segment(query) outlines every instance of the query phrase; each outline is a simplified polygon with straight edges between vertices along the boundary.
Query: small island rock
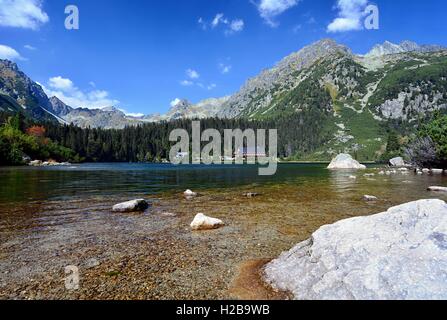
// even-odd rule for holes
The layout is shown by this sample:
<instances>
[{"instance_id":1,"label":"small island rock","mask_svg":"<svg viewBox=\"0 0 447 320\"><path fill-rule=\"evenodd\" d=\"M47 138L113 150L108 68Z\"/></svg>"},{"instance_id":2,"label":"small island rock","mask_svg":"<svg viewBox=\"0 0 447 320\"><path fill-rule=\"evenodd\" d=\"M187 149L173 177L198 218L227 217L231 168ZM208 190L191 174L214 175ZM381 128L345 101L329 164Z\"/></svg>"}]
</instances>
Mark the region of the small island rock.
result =
<instances>
[{"instance_id":1,"label":"small island rock","mask_svg":"<svg viewBox=\"0 0 447 320\"><path fill-rule=\"evenodd\" d=\"M406 165L404 159L401 157L395 157L397 158L390 159L389 162L390 166L395 167L405 167Z\"/></svg>"},{"instance_id":2,"label":"small island rock","mask_svg":"<svg viewBox=\"0 0 447 320\"><path fill-rule=\"evenodd\" d=\"M341 154L334 158L328 167L328 169L366 169L366 166L365 166L361 164L350 156L349 154Z\"/></svg>"}]
</instances>

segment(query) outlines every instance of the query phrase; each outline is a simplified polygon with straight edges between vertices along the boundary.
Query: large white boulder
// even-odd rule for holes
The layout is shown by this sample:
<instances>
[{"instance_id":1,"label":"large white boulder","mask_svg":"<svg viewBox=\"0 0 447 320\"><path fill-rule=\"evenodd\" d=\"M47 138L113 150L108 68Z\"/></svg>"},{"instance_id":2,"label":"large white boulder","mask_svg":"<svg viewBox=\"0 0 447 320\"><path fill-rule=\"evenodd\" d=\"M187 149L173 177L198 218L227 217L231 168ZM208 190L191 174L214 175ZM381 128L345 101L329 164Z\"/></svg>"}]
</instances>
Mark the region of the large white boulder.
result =
<instances>
[{"instance_id":1,"label":"large white boulder","mask_svg":"<svg viewBox=\"0 0 447 320\"><path fill-rule=\"evenodd\" d=\"M133 200L115 205L112 210L114 211L112 212L132 212L145 211L149 206L147 202L143 199L136 199L138 200Z\"/></svg>"},{"instance_id":2,"label":"large white boulder","mask_svg":"<svg viewBox=\"0 0 447 320\"><path fill-rule=\"evenodd\" d=\"M207 216L202 213L198 213L195 217L193 221L190 226L191 226L192 230L207 230L216 229L220 227L224 226L224 224L221 220L213 218Z\"/></svg>"},{"instance_id":3,"label":"large white boulder","mask_svg":"<svg viewBox=\"0 0 447 320\"><path fill-rule=\"evenodd\" d=\"M328 167L328 169L366 169L366 166L365 166L361 164L350 156L349 154L341 154L334 158Z\"/></svg>"},{"instance_id":4,"label":"large white boulder","mask_svg":"<svg viewBox=\"0 0 447 320\"><path fill-rule=\"evenodd\" d=\"M395 157L397 158L390 159L389 162L390 166L395 167L404 167L407 165L402 157Z\"/></svg>"},{"instance_id":5,"label":"large white boulder","mask_svg":"<svg viewBox=\"0 0 447 320\"><path fill-rule=\"evenodd\" d=\"M361 217L344 220L321 228L308 240L299 244L290 251L283 254L265 267L265 279L276 289L291 292L295 299L314 299L377 300L447 299L447 204L440 200L421 200L389 209L387 212L367 217Z\"/></svg>"}]
</instances>

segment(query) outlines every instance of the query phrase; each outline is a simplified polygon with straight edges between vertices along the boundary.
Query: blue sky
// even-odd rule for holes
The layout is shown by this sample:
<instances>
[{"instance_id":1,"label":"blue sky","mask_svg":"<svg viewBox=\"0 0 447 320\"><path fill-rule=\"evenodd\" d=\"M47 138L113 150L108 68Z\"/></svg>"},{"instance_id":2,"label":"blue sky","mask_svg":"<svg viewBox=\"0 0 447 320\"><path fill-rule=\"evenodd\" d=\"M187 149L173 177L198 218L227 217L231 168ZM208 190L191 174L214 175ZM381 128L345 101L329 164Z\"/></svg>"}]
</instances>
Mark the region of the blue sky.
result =
<instances>
[{"instance_id":1,"label":"blue sky","mask_svg":"<svg viewBox=\"0 0 447 320\"><path fill-rule=\"evenodd\" d=\"M247 79L270 67L287 55L315 41L329 37L349 46L355 53L366 53L375 44L386 40L397 42L408 39L423 44L436 44L447 45L445 19L447 4L446 0L378 0L373 2L366 0L129 0L42 0L0 0L0 57L15 60L24 72L44 86L49 94L56 94L66 102L75 106L96 107L115 105L131 113L163 113L169 109L171 101L177 98L185 98L197 102L204 98L225 96L236 92ZM362 12L368 4L377 4L380 14L380 30L364 30ZM79 8L80 30L65 30L65 6L73 4Z\"/></svg>"}]
</instances>

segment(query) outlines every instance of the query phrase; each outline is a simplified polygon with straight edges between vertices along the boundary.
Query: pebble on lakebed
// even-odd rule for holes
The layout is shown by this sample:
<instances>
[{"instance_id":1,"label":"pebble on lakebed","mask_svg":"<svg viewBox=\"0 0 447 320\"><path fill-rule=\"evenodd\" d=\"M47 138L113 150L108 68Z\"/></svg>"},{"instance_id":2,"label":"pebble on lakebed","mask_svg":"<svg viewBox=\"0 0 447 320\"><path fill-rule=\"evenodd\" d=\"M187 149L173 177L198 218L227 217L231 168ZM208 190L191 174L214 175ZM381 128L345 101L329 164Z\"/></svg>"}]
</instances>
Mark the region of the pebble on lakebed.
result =
<instances>
[{"instance_id":1,"label":"pebble on lakebed","mask_svg":"<svg viewBox=\"0 0 447 320\"><path fill-rule=\"evenodd\" d=\"M363 198L364 201L377 201L378 199L377 197L369 195L364 195Z\"/></svg>"},{"instance_id":2,"label":"pebble on lakebed","mask_svg":"<svg viewBox=\"0 0 447 320\"><path fill-rule=\"evenodd\" d=\"M248 192L250 193L244 193L243 196L248 198L252 198L260 196L260 194L252 192Z\"/></svg>"}]
</instances>

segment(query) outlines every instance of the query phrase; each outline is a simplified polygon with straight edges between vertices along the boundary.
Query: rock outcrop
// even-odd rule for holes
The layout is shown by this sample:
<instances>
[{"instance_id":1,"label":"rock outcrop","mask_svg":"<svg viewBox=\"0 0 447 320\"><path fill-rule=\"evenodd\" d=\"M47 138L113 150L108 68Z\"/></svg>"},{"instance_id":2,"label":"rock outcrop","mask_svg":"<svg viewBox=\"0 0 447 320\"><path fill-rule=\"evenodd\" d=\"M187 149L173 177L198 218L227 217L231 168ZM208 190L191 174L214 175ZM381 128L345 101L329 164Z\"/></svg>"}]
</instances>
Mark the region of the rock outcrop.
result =
<instances>
[{"instance_id":1,"label":"rock outcrop","mask_svg":"<svg viewBox=\"0 0 447 320\"><path fill-rule=\"evenodd\" d=\"M292 293L295 299L367 299L391 300L398 299L447 299L447 204L440 200L422 200L391 208L386 212L372 216L348 219L321 228L312 235L311 239L301 243L266 266L265 271L266 280L276 289Z\"/></svg>"},{"instance_id":2,"label":"rock outcrop","mask_svg":"<svg viewBox=\"0 0 447 320\"><path fill-rule=\"evenodd\" d=\"M328 167L328 169L366 169L366 166L365 166L361 164L350 156L349 154L341 154L334 158Z\"/></svg>"}]
</instances>

